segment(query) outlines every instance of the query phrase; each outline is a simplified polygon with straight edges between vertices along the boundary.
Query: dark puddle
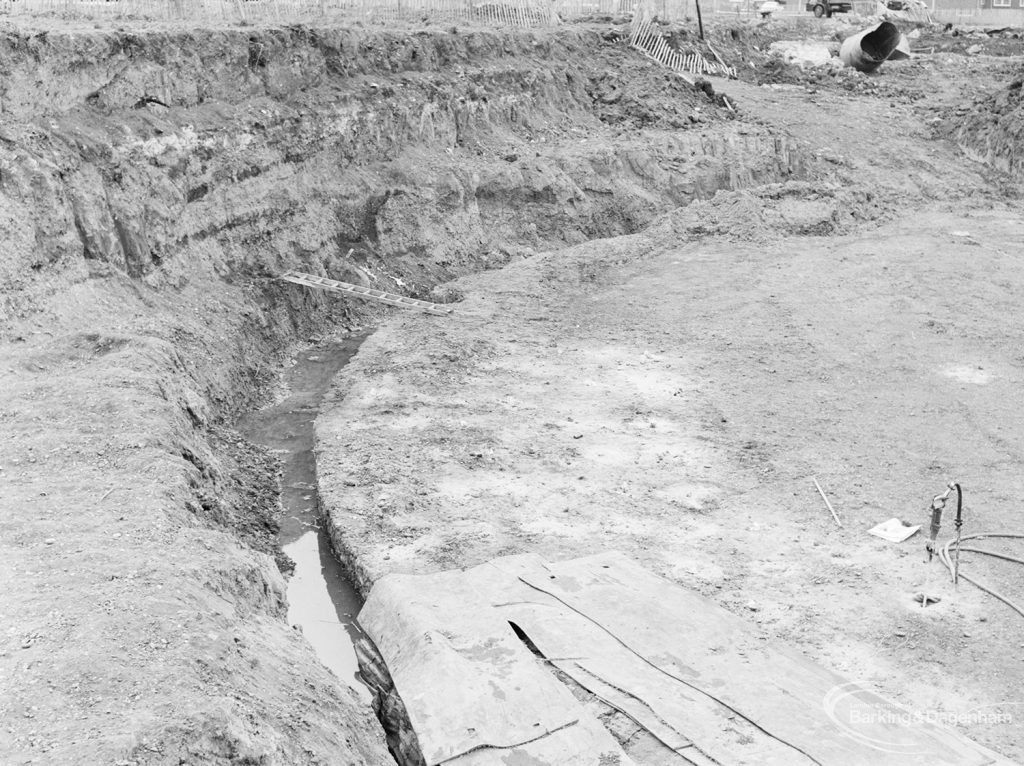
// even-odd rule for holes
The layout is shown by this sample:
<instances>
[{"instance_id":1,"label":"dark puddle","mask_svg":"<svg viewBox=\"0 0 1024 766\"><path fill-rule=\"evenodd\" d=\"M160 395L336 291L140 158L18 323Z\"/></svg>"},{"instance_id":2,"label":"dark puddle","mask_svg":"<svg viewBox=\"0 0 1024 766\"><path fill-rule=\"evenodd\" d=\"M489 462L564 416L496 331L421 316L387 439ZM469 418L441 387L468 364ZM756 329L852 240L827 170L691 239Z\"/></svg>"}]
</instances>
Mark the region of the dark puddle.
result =
<instances>
[{"instance_id":1,"label":"dark puddle","mask_svg":"<svg viewBox=\"0 0 1024 766\"><path fill-rule=\"evenodd\" d=\"M304 350L284 372L283 377L289 396L281 402L246 416L238 424L238 430L251 441L271 449L282 460L281 501L284 510L279 538L283 551L297 564L287 591L289 624L299 625L323 663L367 700L371 697L360 681L353 641L361 632L354 622L363 602L333 553L326 530L322 527L314 451L314 423L325 393L338 371L350 360L369 333L363 333L340 341L332 340Z\"/></svg>"}]
</instances>

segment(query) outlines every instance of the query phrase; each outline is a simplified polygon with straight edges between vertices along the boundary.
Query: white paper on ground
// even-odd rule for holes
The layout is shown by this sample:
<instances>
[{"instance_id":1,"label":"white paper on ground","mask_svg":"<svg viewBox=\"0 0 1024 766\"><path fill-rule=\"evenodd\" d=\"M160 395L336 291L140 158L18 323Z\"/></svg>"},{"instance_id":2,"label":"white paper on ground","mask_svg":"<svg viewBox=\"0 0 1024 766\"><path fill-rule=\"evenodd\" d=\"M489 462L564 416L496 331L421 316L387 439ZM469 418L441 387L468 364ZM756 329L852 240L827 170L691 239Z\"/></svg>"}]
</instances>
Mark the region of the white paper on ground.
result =
<instances>
[{"instance_id":1,"label":"white paper on ground","mask_svg":"<svg viewBox=\"0 0 1024 766\"><path fill-rule=\"evenodd\" d=\"M921 528L920 525L906 526L897 518L893 518L868 530L868 533L894 543L902 542L912 536Z\"/></svg>"}]
</instances>

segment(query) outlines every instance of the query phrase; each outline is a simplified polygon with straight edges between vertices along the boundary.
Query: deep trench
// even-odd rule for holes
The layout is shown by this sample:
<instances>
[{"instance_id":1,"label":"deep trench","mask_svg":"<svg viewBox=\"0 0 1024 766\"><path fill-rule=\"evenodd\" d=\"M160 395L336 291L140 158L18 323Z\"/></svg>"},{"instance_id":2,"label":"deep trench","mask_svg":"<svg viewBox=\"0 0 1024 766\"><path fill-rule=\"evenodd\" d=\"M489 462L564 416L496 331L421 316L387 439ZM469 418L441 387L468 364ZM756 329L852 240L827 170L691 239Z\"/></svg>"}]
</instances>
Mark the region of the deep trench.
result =
<instances>
[{"instance_id":1,"label":"deep trench","mask_svg":"<svg viewBox=\"0 0 1024 766\"><path fill-rule=\"evenodd\" d=\"M317 467L314 451L316 419L325 394L340 370L354 355L369 332L304 347L284 365L280 377L284 398L241 418L237 430L250 441L271 450L281 463L280 492L281 519L278 540L282 552L296 564L287 584L288 623L300 629L320 660L343 684L355 690L364 704L376 714L385 732L392 757L402 766L413 766L423 761L411 723L383 660L358 625L357 619L363 598L343 563L353 552L336 553L330 539L328 522L318 496ZM790 175L791 167L802 168L802 159L783 143L775 145L780 157L778 165L770 165L766 177L726 174L717 170L701 178L701 197L713 195L719 189L743 188ZM428 297L432 283L493 267L484 251L425 278L419 284L418 297ZM622 218L615 234L634 234L647 228L648 218ZM557 222L565 212L555 199L550 201L545 215L536 220ZM598 241L611 233L596 225L581 231L587 241ZM318 311L339 301L319 294L311 298ZM301 315L309 306L300 301L287 309ZM372 317L375 310L357 306L357 316ZM429 257L414 258L416 268L427 268ZM293 296L303 294L309 288L287 287ZM313 324L332 333L330 321L326 327L314 320ZM674 209L663 201L659 206L664 211ZM339 324L332 331L341 333ZM504 205L515 206L511 199Z\"/></svg>"},{"instance_id":2,"label":"deep trench","mask_svg":"<svg viewBox=\"0 0 1024 766\"><path fill-rule=\"evenodd\" d=\"M325 394L337 373L347 364L369 333L358 332L341 339L330 339L302 349L285 365L281 378L286 393L283 399L242 417L236 427L247 439L272 451L281 463L280 492L281 517L278 544L294 565L287 590L289 624L301 630L323 664L358 693L367 704L371 697L362 682L353 643L360 633L356 618L364 601L334 553L325 525L318 490L315 452L315 421Z\"/></svg>"},{"instance_id":3,"label":"deep trench","mask_svg":"<svg viewBox=\"0 0 1024 766\"><path fill-rule=\"evenodd\" d=\"M273 527L246 502L265 490L261 480L234 499L218 469L218 443L204 444L202 426L225 401L243 406L260 390L258 368L281 361L277 353L310 333L336 333L286 361L280 375L282 398L236 422L244 436L280 459L280 548L296 564L287 584L288 616L341 684L362 691L353 639L365 640L355 622L362 598L333 552L317 491L314 423L328 387L366 335L341 336L354 319L375 322L376 310L284 286L272 278L289 268L426 296L432 285L517 258L644 229L666 213L720 192L802 180L815 175L813 159L786 133L732 120L704 94L649 66L637 53L605 38L604 29L563 29L556 37L530 31L450 31L416 33L336 28L8 36L0 44L5 76L0 78L5 123L0 196L12 217L33 224L8 228L6 274L29 276L11 280L0 298L0 313L23 316L53 290L68 288L85 273L106 306L121 306L96 338L134 354L133 331L153 336L145 352L162 360L170 369L158 386L157 406L181 406L175 434L197 501L185 504L201 526L232 528L232 513L219 513L218 491L236 507L239 545ZM157 743L187 738L195 759L231 750L233 762L338 762L353 733L346 709L276 634L261 644L259 634L286 631L272 562L246 567L243 554L226 549L223 572L181 574L179 607L210 592L237 609L233 652L181 666L182 685L163 709L175 708L164 727L156 707L134 702L123 732ZM205 672L234 672L239 709L222 711ZM376 709L386 731L402 725L400 698ZM716 217L679 229L699 237L729 223ZM103 624L119 630L146 610L118 612ZM990 161L1013 157L1012 142L992 143ZM974 125L980 136L958 136L976 149L990 127ZM198 613L197 625L221 626L219 614ZM66 715L61 739L87 716ZM217 293L225 299L199 302L189 291ZM139 760L151 763L154 751L141 739ZM416 753L392 750L402 763L416 763ZM333 756L321 761L306 746ZM185 697L190 678L199 692Z\"/></svg>"},{"instance_id":4,"label":"deep trench","mask_svg":"<svg viewBox=\"0 0 1024 766\"><path fill-rule=\"evenodd\" d=\"M296 565L287 582L287 622L298 627L325 667L372 706L361 686L353 639L363 640L356 619L362 601L331 546L317 491L314 424L326 391L365 336L340 336L352 323L372 324L381 311L275 281L289 267L424 298L439 283L538 253L641 230L667 212L730 190L805 177L808 162L786 136L717 119L711 100L666 74L638 69L636 57L592 31L569 31L552 40L532 34L426 34L409 39L345 30L298 40L302 30L259 33L266 44L255 72L222 52L247 50L249 31L218 38L146 38L147 55L112 53L74 82L90 92L85 115L107 134L109 125L130 122L132 140L102 141L95 152L81 147L77 111L55 139L28 146L47 161L5 178L4 193L63 214L12 251L26 255L10 267L34 273L38 250L59 264L68 246L97 275L122 274L149 301L154 294L167 295L168 324L181 357L163 399L183 402L182 449L198 498L187 507L212 528L235 527L240 540L267 554L274 520L262 515L280 501L278 546ZM267 697L245 703L259 747L348 747L351 701L312 683L320 669L287 665L297 656L281 650L290 636L282 624L250 657L272 667L240 673ZM270 469L223 473L246 486L238 493L212 466L233 464L216 443L203 444L204 401L227 418L261 391L258 369L278 362L281 349L313 333L335 333L333 339L302 350L280 373L281 399L235 423L246 439L277 455L280 468L279 497L256 509L250 501L272 494ZM277 616L282 610L272 563L264 571L244 572L257 587L236 589L247 578L229 570L213 583L239 608L239 625L254 603ZM29 120L36 105L53 93L69 93L65 109L79 109L65 78L4 102ZM308 690L316 718L305 733L270 715L293 704L299 690ZM152 62L173 92L157 101L138 99ZM386 732L405 725L397 694L374 708ZM15 311L28 305L34 293L20 289L1 296ZM430 62L411 65L405 50L425 52ZM378 63L355 43L389 52ZM63 232L71 220L78 237L67 241L48 232ZM225 299L209 306L196 295L216 291ZM35 64L24 57L27 83L36 83ZM359 118L338 121L339 102ZM185 57L173 77L164 75L178 55ZM171 316L191 317L199 304L203 313L193 324ZM96 53L84 49L75 61L92 62ZM471 62L469 78L452 64ZM356 569L359 552L342 551ZM111 60L124 70L110 81ZM600 140L577 144L582 133ZM399 762L416 763L411 749ZM367 665L385 679L388 669ZM638 116L633 104L650 102Z\"/></svg>"}]
</instances>

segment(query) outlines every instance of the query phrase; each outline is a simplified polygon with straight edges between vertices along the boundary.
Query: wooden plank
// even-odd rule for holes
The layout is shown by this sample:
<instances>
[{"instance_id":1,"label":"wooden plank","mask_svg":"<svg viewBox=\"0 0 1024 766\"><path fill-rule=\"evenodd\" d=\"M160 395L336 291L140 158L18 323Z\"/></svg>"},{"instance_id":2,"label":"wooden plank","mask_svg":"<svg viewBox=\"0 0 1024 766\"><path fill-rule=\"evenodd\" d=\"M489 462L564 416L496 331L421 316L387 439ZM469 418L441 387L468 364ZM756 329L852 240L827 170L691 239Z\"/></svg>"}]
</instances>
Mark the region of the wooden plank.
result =
<instances>
[{"instance_id":1,"label":"wooden plank","mask_svg":"<svg viewBox=\"0 0 1024 766\"><path fill-rule=\"evenodd\" d=\"M290 271L280 275L280 279L305 286L321 288L362 298L368 298L391 305L414 308L436 315L447 316L454 313L454 309L446 306L348 283L342 282L300 272Z\"/></svg>"},{"instance_id":2,"label":"wooden plank","mask_svg":"<svg viewBox=\"0 0 1024 766\"><path fill-rule=\"evenodd\" d=\"M728 65L727 64L718 52L712 45L709 41L705 40L705 43L710 51L718 62L723 68L728 69Z\"/></svg>"},{"instance_id":3,"label":"wooden plank","mask_svg":"<svg viewBox=\"0 0 1024 766\"><path fill-rule=\"evenodd\" d=\"M547 566L550 574L520 576L523 580L589 619L658 671L720 702L771 735L824 766L875 766L880 763L980 766L997 762L993 754L954 732L926 721L892 714L898 708L876 694L816 664L786 644L762 640L753 626L703 597L651 574L621 554L605 554Z\"/></svg>"}]
</instances>

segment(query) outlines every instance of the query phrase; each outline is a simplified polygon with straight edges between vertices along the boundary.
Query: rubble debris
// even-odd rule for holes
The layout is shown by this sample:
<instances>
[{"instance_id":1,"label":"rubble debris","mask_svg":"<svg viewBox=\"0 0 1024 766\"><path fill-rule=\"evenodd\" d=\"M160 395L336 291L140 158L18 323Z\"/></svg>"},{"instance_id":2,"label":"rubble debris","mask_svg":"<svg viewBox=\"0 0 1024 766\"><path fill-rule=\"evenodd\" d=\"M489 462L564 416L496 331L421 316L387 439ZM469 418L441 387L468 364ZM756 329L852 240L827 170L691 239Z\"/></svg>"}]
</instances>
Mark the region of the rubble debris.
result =
<instances>
[{"instance_id":1,"label":"rubble debris","mask_svg":"<svg viewBox=\"0 0 1024 766\"><path fill-rule=\"evenodd\" d=\"M876 15L887 20L910 21L924 21L930 19L928 5L922 0L887 0L883 2L876 2Z\"/></svg>"},{"instance_id":2,"label":"rubble debris","mask_svg":"<svg viewBox=\"0 0 1024 766\"><path fill-rule=\"evenodd\" d=\"M795 64L802 69L806 66L820 66L829 64L833 56L826 43L805 40L801 41L781 40L772 43L769 47L769 53L781 57L786 63Z\"/></svg>"}]
</instances>

